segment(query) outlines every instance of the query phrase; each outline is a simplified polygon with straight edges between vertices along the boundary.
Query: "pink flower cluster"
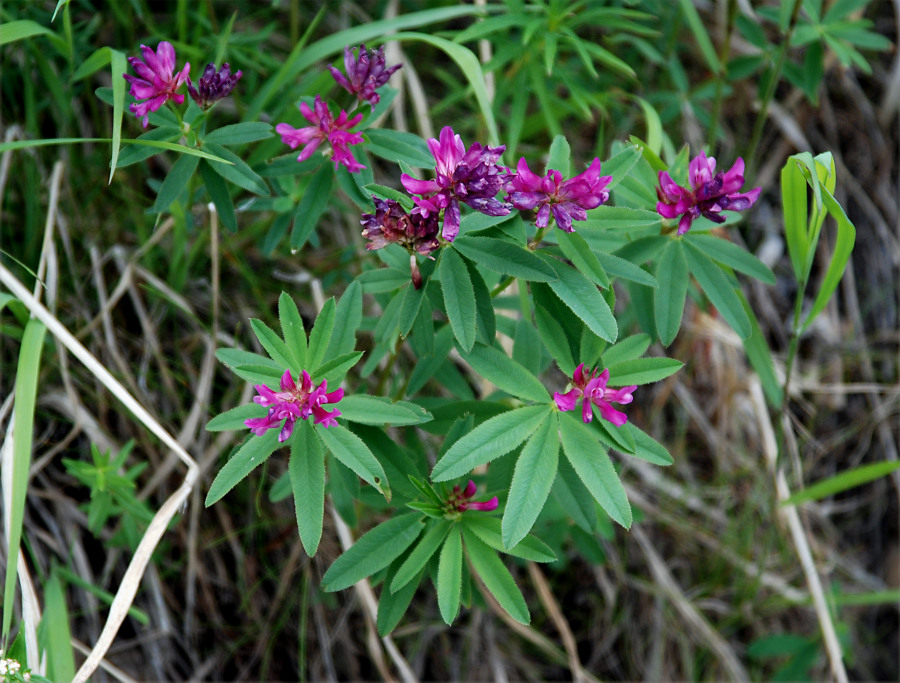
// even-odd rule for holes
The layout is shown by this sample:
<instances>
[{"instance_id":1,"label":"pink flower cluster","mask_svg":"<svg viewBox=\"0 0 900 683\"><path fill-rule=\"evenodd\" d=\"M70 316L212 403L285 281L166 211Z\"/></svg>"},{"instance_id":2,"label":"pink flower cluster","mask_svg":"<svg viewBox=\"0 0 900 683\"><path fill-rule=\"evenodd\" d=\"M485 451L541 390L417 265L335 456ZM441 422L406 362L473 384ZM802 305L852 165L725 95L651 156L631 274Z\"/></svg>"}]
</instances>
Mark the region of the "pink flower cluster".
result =
<instances>
[{"instance_id":1,"label":"pink flower cluster","mask_svg":"<svg viewBox=\"0 0 900 683\"><path fill-rule=\"evenodd\" d=\"M444 505L445 511L449 514L460 513L467 510L490 511L497 509L499 503L496 495L487 501L479 502L470 500L476 495L477 487L473 481L469 480L465 489L461 489L459 485L455 485L449 495Z\"/></svg>"},{"instance_id":2,"label":"pink flower cluster","mask_svg":"<svg viewBox=\"0 0 900 683\"><path fill-rule=\"evenodd\" d=\"M328 67L333 77L338 84L350 93L357 96L359 100L368 102L373 110L380 100L377 89L386 84L392 74L400 69L402 65L386 66L383 46L375 50L368 51L364 44L359 47L358 57L354 57L351 46L346 46L344 52L344 65L348 77L344 76L338 69L332 66Z\"/></svg>"},{"instance_id":3,"label":"pink flower cluster","mask_svg":"<svg viewBox=\"0 0 900 683\"><path fill-rule=\"evenodd\" d=\"M138 76L122 75L131 84L130 93L138 100L144 100L130 105L129 110L136 116L142 119L143 127L147 127L150 112L156 111L170 100L180 105L184 102L184 95L176 92L189 76L190 64L186 63L181 71L173 75L176 59L174 48L170 43L163 41L158 44L156 52L144 45L140 45L144 60L131 56L127 60Z\"/></svg>"},{"instance_id":4,"label":"pink flower cluster","mask_svg":"<svg viewBox=\"0 0 900 683\"><path fill-rule=\"evenodd\" d=\"M313 415L314 423L329 427L337 425L335 418L341 414L339 410L327 411L321 406L340 402L345 392L340 388L332 392L327 393L327 381L323 381L315 389L308 373L303 369L299 386L294 382L290 370L286 370L280 381L281 392L275 392L266 385L255 385L258 395L253 399L255 403L269 408L266 417L246 419L245 424L254 434L261 436L269 429L281 427L279 442L284 442L290 437L297 419L306 419Z\"/></svg>"},{"instance_id":5,"label":"pink flower cluster","mask_svg":"<svg viewBox=\"0 0 900 683\"><path fill-rule=\"evenodd\" d=\"M286 123L279 123L276 127L276 132L280 134L284 143L294 149L301 145L305 145L297 159L302 162L309 158L322 142L327 140L331 146L335 171L339 164L343 164L350 172L358 172L366 167L357 162L348 148L363 141L363 134L349 131L362 120L363 115L359 114L351 119L343 109L336 120L323 100L316 94L313 109L307 103L301 102L299 109L304 118L314 125L297 129Z\"/></svg>"},{"instance_id":6,"label":"pink flower cluster","mask_svg":"<svg viewBox=\"0 0 900 683\"><path fill-rule=\"evenodd\" d=\"M701 215L716 223L723 223L726 218L720 214L722 210L742 211L748 209L759 197L762 188L756 188L744 194L739 192L744 183L744 160L739 157L729 171L715 173L716 161L714 157L707 158L703 151L689 163L689 179L690 189L677 185L667 171L659 171L659 179L657 212L665 218L672 219L680 216L677 234L682 235L688 232L694 219Z\"/></svg>"},{"instance_id":7,"label":"pink flower cluster","mask_svg":"<svg viewBox=\"0 0 900 683\"><path fill-rule=\"evenodd\" d=\"M596 371L590 372L585 372L585 366L582 362L575 370L573 377L573 388L566 394L554 393L554 400L561 411L566 411L574 409L579 398L582 399L582 418L585 423L591 422L593 417L592 404L598 408L602 417L617 427L624 425L627 421L627 416L622 412L612 407L611 403L628 404L633 400L633 392L638 386L634 385L615 390L607 388L610 373L606 368L598 375Z\"/></svg>"}]
</instances>

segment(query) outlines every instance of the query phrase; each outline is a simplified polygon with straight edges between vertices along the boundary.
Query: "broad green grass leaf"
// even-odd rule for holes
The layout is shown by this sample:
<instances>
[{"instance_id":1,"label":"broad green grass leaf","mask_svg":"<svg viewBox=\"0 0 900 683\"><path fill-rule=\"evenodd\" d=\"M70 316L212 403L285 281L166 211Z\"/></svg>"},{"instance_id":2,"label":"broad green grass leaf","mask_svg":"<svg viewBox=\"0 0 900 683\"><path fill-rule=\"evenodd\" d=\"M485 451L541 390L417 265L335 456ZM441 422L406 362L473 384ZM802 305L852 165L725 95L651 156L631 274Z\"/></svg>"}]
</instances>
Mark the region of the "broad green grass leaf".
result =
<instances>
[{"instance_id":1,"label":"broad green grass leaf","mask_svg":"<svg viewBox=\"0 0 900 683\"><path fill-rule=\"evenodd\" d=\"M746 313L733 285L720 268L707 256L689 241L685 241L685 253L690 270L711 302L723 317L742 339L746 339L751 333L752 329Z\"/></svg>"},{"instance_id":2,"label":"broad green grass leaf","mask_svg":"<svg viewBox=\"0 0 900 683\"><path fill-rule=\"evenodd\" d=\"M782 209L784 218L785 230L785 236L795 277L800 283L805 282L807 277L806 266L810 247L808 231L808 206L807 183L797 164L791 158L782 169L781 174Z\"/></svg>"},{"instance_id":3,"label":"broad green grass leaf","mask_svg":"<svg viewBox=\"0 0 900 683\"><path fill-rule=\"evenodd\" d=\"M71 681L75 675L75 667L65 592L57 571L52 571L44 586L44 609L39 627L40 642L47 657L46 676L52 681Z\"/></svg>"},{"instance_id":4,"label":"broad green grass leaf","mask_svg":"<svg viewBox=\"0 0 900 683\"><path fill-rule=\"evenodd\" d=\"M397 162L403 161L416 168L429 169L434 167L435 161L425 141L418 136L410 133L388 129L372 128L366 130L366 135L369 139L366 149L373 154L387 160Z\"/></svg>"},{"instance_id":5,"label":"broad green grass leaf","mask_svg":"<svg viewBox=\"0 0 900 683\"><path fill-rule=\"evenodd\" d=\"M30 20L18 20L16 21L8 21L0 25L0 46L32 37L42 35L56 36L58 38L54 32L38 23Z\"/></svg>"},{"instance_id":6,"label":"broad green grass leaf","mask_svg":"<svg viewBox=\"0 0 900 683\"><path fill-rule=\"evenodd\" d=\"M286 370L291 369L293 377L299 375L301 368L294 367L296 360L280 336L260 320L254 318L250 320L251 327L258 340L277 366Z\"/></svg>"},{"instance_id":7,"label":"broad green grass leaf","mask_svg":"<svg viewBox=\"0 0 900 683\"><path fill-rule=\"evenodd\" d=\"M474 289L466 266L459 254L453 249L443 249L438 268L447 316L448 316L454 335L462 348L467 351L471 350L475 342L476 330L476 310Z\"/></svg>"},{"instance_id":8,"label":"broad green grass leaf","mask_svg":"<svg viewBox=\"0 0 900 683\"><path fill-rule=\"evenodd\" d=\"M307 339L303 321L295 302L292 297L283 291L279 297L278 308L280 325L282 329L286 350L295 363L289 367L294 367L298 369L305 369L307 357Z\"/></svg>"},{"instance_id":9,"label":"broad green grass leaf","mask_svg":"<svg viewBox=\"0 0 900 683\"><path fill-rule=\"evenodd\" d=\"M505 611L518 622L526 625L530 624L530 615L524 599L508 569L504 565L494 550L490 548L464 526L462 530L465 541L467 555L474 571L481 579L487 589Z\"/></svg>"},{"instance_id":10,"label":"broad green grass leaf","mask_svg":"<svg viewBox=\"0 0 900 683\"><path fill-rule=\"evenodd\" d=\"M25 326L21 343L15 377L14 417L12 424L13 435L12 470L8 480L11 490L8 509L9 519L5 520L8 537L3 606L3 641L7 641L12 621L17 573L17 565L20 549L33 443L34 416L41 357L46 330L45 324L31 318Z\"/></svg>"},{"instance_id":11,"label":"broad green grass leaf","mask_svg":"<svg viewBox=\"0 0 900 683\"><path fill-rule=\"evenodd\" d=\"M47 138L49 139L25 140L16 140L0 143L0 153L12 150L24 149L36 147L60 145L79 144L91 142L100 142L107 143L111 142L112 138ZM174 143L143 138L121 140L122 144L138 145L152 147L162 150L167 150L177 152L182 155L196 157L211 160L221 164L226 164L230 162L203 151Z\"/></svg>"},{"instance_id":12,"label":"broad green grass leaf","mask_svg":"<svg viewBox=\"0 0 900 683\"><path fill-rule=\"evenodd\" d=\"M695 41L707 64L714 75L718 75L723 73L722 66L711 40L710 35L703 23L696 8L691 0L679 0L679 4L687 22Z\"/></svg>"},{"instance_id":13,"label":"broad green grass leaf","mask_svg":"<svg viewBox=\"0 0 900 683\"><path fill-rule=\"evenodd\" d=\"M326 428L317 426L316 431L326 448L341 462L363 479L382 493L386 500L390 502L391 494L386 475L381 465L363 441L357 436L341 425L337 425Z\"/></svg>"},{"instance_id":14,"label":"broad green grass leaf","mask_svg":"<svg viewBox=\"0 0 900 683\"><path fill-rule=\"evenodd\" d=\"M609 387L619 387L648 384L659 381L673 374L683 367L684 363L675 359L669 358L649 357L651 358L640 358L624 361L608 367L610 374Z\"/></svg>"},{"instance_id":15,"label":"broad green grass leaf","mask_svg":"<svg viewBox=\"0 0 900 683\"><path fill-rule=\"evenodd\" d=\"M558 278L554 269L541 259L520 246L504 240L483 236L459 236L454 242L453 247L476 264L497 272L532 281L550 282Z\"/></svg>"},{"instance_id":16,"label":"broad green grass leaf","mask_svg":"<svg viewBox=\"0 0 900 683\"><path fill-rule=\"evenodd\" d=\"M318 367L323 361L334 330L336 314L336 306L334 297L327 299L316 319L309 336L309 345L307 355L307 363L312 367Z\"/></svg>"},{"instance_id":17,"label":"broad green grass leaf","mask_svg":"<svg viewBox=\"0 0 900 683\"><path fill-rule=\"evenodd\" d=\"M700 233L694 234L688 233L685 239L697 247L713 260L753 277L766 284L775 285L775 277L771 269L750 253L733 243L723 239Z\"/></svg>"},{"instance_id":18,"label":"broad green grass leaf","mask_svg":"<svg viewBox=\"0 0 900 683\"><path fill-rule=\"evenodd\" d=\"M542 423L524 446L516 464L502 521L502 541L505 548L513 547L527 535L544 506L556 476L559 450L558 419L552 412L547 419Z\"/></svg>"},{"instance_id":19,"label":"broad green grass leaf","mask_svg":"<svg viewBox=\"0 0 900 683\"><path fill-rule=\"evenodd\" d=\"M617 324L608 304L595 285L583 275L568 265L553 259L549 261L560 279L547 283L560 300L570 309L598 336L612 343L616 340L618 333Z\"/></svg>"},{"instance_id":20,"label":"broad green grass leaf","mask_svg":"<svg viewBox=\"0 0 900 683\"><path fill-rule=\"evenodd\" d=\"M124 148L119 155L117 161L117 168L123 168L134 164L156 155L160 153L160 150L151 146L139 145L131 145ZM157 128L152 129L138 137L137 140L141 140L164 141L172 143L181 137L181 133L180 129L170 126L162 126Z\"/></svg>"},{"instance_id":21,"label":"broad green grass leaf","mask_svg":"<svg viewBox=\"0 0 900 683\"><path fill-rule=\"evenodd\" d=\"M245 424L245 420L252 418L264 417L268 411L265 407L255 403L251 403L235 407L214 417L206 424L206 431L227 431L247 429Z\"/></svg>"},{"instance_id":22,"label":"broad green grass leaf","mask_svg":"<svg viewBox=\"0 0 900 683\"><path fill-rule=\"evenodd\" d=\"M548 402L550 398L546 388L534 375L518 363L510 358L503 352L493 347L476 344L469 353L463 353L463 358L480 375L507 393L527 401Z\"/></svg>"},{"instance_id":23,"label":"broad green grass leaf","mask_svg":"<svg viewBox=\"0 0 900 683\"><path fill-rule=\"evenodd\" d=\"M783 502L782 505L795 505L805 502L822 499L880 478L900 469L900 461L886 461L856 467L829 478L817 482L796 493Z\"/></svg>"},{"instance_id":24,"label":"broad green grass leaf","mask_svg":"<svg viewBox=\"0 0 900 683\"><path fill-rule=\"evenodd\" d=\"M322 578L322 588L329 593L347 588L386 567L409 547L421 533L424 525L422 516L414 513L402 515L391 519L372 529L361 537L331 565Z\"/></svg>"},{"instance_id":25,"label":"broad green grass leaf","mask_svg":"<svg viewBox=\"0 0 900 683\"><path fill-rule=\"evenodd\" d=\"M544 345L556 362L562 372L568 376L572 376L576 367L572 355L571 349L564 334L560 333L558 323L549 312L535 302L535 319L539 335Z\"/></svg>"},{"instance_id":26,"label":"broad green grass leaf","mask_svg":"<svg viewBox=\"0 0 900 683\"><path fill-rule=\"evenodd\" d=\"M754 313L742 292L738 293L751 326L751 334L743 342L744 348L751 365L758 375L767 399L770 405L776 408L780 408L783 398L783 391L779 380L776 374L771 350L764 336Z\"/></svg>"},{"instance_id":27,"label":"broad green grass leaf","mask_svg":"<svg viewBox=\"0 0 900 683\"><path fill-rule=\"evenodd\" d=\"M612 519L627 529L632 524L632 512L623 486L614 468L606 449L601 446L593 432L584 425L579 418L563 412L560 418L560 430L563 448L568 460L579 477L595 499Z\"/></svg>"},{"instance_id":28,"label":"broad green grass leaf","mask_svg":"<svg viewBox=\"0 0 900 683\"><path fill-rule=\"evenodd\" d=\"M201 160L199 166L200 175L219 216L227 229L234 233L237 229L237 221L232 200L223 179L213 171L209 163L205 160Z\"/></svg>"},{"instance_id":29,"label":"broad green grass leaf","mask_svg":"<svg viewBox=\"0 0 900 683\"><path fill-rule=\"evenodd\" d=\"M294 499L299 535L304 549L309 557L313 557L317 550L321 537L323 525L325 486L325 468L324 453L312 425L306 419L296 424L292 440L288 471Z\"/></svg>"},{"instance_id":30,"label":"broad green grass leaf","mask_svg":"<svg viewBox=\"0 0 900 683\"><path fill-rule=\"evenodd\" d=\"M396 593L422 572L426 564L442 544L453 526L450 522L444 519L429 520L429 529L422 537L397 571L389 585L390 593Z\"/></svg>"},{"instance_id":31,"label":"broad green grass leaf","mask_svg":"<svg viewBox=\"0 0 900 683\"><path fill-rule=\"evenodd\" d=\"M222 145L235 145L258 141L270 138L273 134L271 124L264 122L242 122L223 126L207 134L203 139L205 143L212 143Z\"/></svg>"},{"instance_id":32,"label":"broad green grass leaf","mask_svg":"<svg viewBox=\"0 0 900 683\"><path fill-rule=\"evenodd\" d=\"M570 146L564 135L556 135L551 143L547 164L545 168L545 174L551 170L556 170L565 178L570 177L571 155Z\"/></svg>"},{"instance_id":33,"label":"broad green grass leaf","mask_svg":"<svg viewBox=\"0 0 900 683\"><path fill-rule=\"evenodd\" d=\"M488 546L498 551L517 557L531 561L542 562L551 562L557 559L552 550L536 537L528 535L517 544L507 549L502 542L502 533L501 520L496 517L491 517L480 514L470 514L463 517L463 525L478 536Z\"/></svg>"},{"instance_id":34,"label":"broad green grass leaf","mask_svg":"<svg viewBox=\"0 0 900 683\"><path fill-rule=\"evenodd\" d=\"M663 137L663 132L660 117L656 110L651 104L641 97L635 97L642 110L646 124L646 142L648 147L657 155L661 153Z\"/></svg>"},{"instance_id":35,"label":"broad green grass leaf","mask_svg":"<svg viewBox=\"0 0 900 683\"><path fill-rule=\"evenodd\" d=\"M464 436L449 449L434 467L431 477L433 481L444 481L466 475L476 466L484 464L513 450L533 433L550 412L550 406L539 405L519 408L496 416L486 421Z\"/></svg>"},{"instance_id":36,"label":"broad green grass leaf","mask_svg":"<svg viewBox=\"0 0 900 683\"><path fill-rule=\"evenodd\" d=\"M463 556L462 547L462 540L459 528L455 526L444 542L439 559L436 588L438 596L439 610L444 621L449 625L454 621L459 611L461 592Z\"/></svg>"},{"instance_id":37,"label":"broad green grass leaf","mask_svg":"<svg viewBox=\"0 0 900 683\"><path fill-rule=\"evenodd\" d=\"M657 263L656 276L659 286L655 293L654 300L655 319L660 340L664 346L669 346L677 335L681 325L689 277L687 263L680 240L672 240L663 252Z\"/></svg>"},{"instance_id":38,"label":"broad green grass leaf","mask_svg":"<svg viewBox=\"0 0 900 683\"><path fill-rule=\"evenodd\" d=\"M278 441L280 429L270 429L263 436L249 435L246 440L229 459L216 476L211 485L205 500L205 506L209 507L223 497L252 471L263 462L277 449L284 444Z\"/></svg>"},{"instance_id":39,"label":"broad green grass leaf","mask_svg":"<svg viewBox=\"0 0 900 683\"><path fill-rule=\"evenodd\" d=\"M430 421L432 416L418 405L404 401L392 402L388 398L358 394L345 396L338 405L342 418L352 422L369 425L412 425Z\"/></svg>"},{"instance_id":40,"label":"broad green grass leaf","mask_svg":"<svg viewBox=\"0 0 900 683\"><path fill-rule=\"evenodd\" d=\"M107 48L109 52L110 62L111 81L113 94L113 114L110 167L110 175L107 183L111 183L117 164L121 143L121 133L124 110L125 92L125 86L126 82L123 77L127 67L127 61L124 54L111 48Z\"/></svg>"},{"instance_id":41,"label":"broad green grass leaf","mask_svg":"<svg viewBox=\"0 0 900 683\"><path fill-rule=\"evenodd\" d=\"M199 160L197 157L185 154L178 158L161 185L157 198L152 209L154 213L161 213L166 211L169 207L186 189L198 165Z\"/></svg>"}]
</instances>

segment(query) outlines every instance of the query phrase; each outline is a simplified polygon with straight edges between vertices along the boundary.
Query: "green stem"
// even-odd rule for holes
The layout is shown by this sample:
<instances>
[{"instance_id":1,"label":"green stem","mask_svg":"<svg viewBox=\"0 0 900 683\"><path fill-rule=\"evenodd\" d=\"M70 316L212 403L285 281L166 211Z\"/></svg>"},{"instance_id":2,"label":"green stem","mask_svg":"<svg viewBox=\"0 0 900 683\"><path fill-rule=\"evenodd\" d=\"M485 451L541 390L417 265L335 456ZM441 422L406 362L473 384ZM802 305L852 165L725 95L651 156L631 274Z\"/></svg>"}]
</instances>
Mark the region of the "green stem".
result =
<instances>
[{"instance_id":1,"label":"green stem","mask_svg":"<svg viewBox=\"0 0 900 683\"><path fill-rule=\"evenodd\" d=\"M716 90L712 114L708 143L708 147L711 153L714 151L719 119L721 115L721 109L725 83L727 76L727 70L725 66L729 58L734 25L737 14L737 0L729 0L728 4L726 30L724 40L719 57L722 70L717 76Z\"/></svg>"},{"instance_id":2,"label":"green stem","mask_svg":"<svg viewBox=\"0 0 900 683\"><path fill-rule=\"evenodd\" d=\"M783 39L781 48L776 65L773 71L765 93L763 97L754 127L749 148L746 155L749 159L748 167L751 171L755 171L757 150L767 115L767 111L779 82L790 44L801 6L803 0L794 0L794 4L786 33ZM753 173L751 172L746 175L752 177Z\"/></svg>"}]
</instances>

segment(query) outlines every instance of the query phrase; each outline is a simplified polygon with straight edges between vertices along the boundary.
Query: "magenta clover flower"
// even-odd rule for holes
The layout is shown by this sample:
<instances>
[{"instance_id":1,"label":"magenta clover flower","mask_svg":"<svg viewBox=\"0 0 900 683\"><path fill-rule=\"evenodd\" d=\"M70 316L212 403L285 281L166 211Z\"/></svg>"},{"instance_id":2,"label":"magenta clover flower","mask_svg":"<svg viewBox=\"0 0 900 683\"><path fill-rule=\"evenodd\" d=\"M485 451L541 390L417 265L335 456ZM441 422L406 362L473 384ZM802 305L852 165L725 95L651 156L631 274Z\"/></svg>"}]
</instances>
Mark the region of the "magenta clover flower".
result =
<instances>
[{"instance_id":1,"label":"magenta clover flower","mask_svg":"<svg viewBox=\"0 0 900 683\"><path fill-rule=\"evenodd\" d=\"M532 172L524 158L520 158L517 167L517 173L506 186L506 190L509 194L506 198L515 209L526 210L538 209L534 224L539 228L547 228L551 212L559 228L567 232L573 232L572 220L587 220L586 210L596 208L609 199L609 193L605 188L612 181L612 176L600 176L601 162L597 157L584 172L565 181L559 171L551 170L541 177Z\"/></svg>"},{"instance_id":2,"label":"magenta clover flower","mask_svg":"<svg viewBox=\"0 0 900 683\"><path fill-rule=\"evenodd\" d=\"M483 502L472 501L471 498L477 493L477 487L473 481L469 480L465 489L461 489L459 485L454 486L444 505L445 514L452 515L463 512L467 510L486 511L492 511L498 508L498 498L495 496L488 500Z\"/></svg>"},{"instance_id":3,"label":"magenta clover flower","mask_svg":"<svg viewBox=\"0 0 900 683\"><path fill-rule=\"evenodd\" d=\"M436 162L436 178L432 180L418 180L404 173L401 177L401 183L410 194L421 195L414 200L425 215L444 209L442 236L446 241L453 241L459 232L460 216L459 200L482 213L492 216L506 216L511 210L511 205L495 198L508 179L508 170L496 164L506 146L491 148L474 142L467 151L459 135L455 135L451 127L447 126L442 129L439 139L429 138L428 146Z\"/></svg>"},{"instance_id":4,"label":"magenta clover flower","mask_svg":"<svg viewBox=\"0 0 900 683\"><path fill-rule=\"evenodd\" d=\"M719 213L724 210L741 211L750 208L760 195L761 188L756 188L746 193L738 193L744 183L744 160L739 157L729 171L715 173L716 161L714 157L707 158L703 151L689 163L689 179L690 189L679 186L674 182L667 171L659 171L659 179L657 212L665 218L673 219L681 215L678 225L677 234L682 235L688 232L694 219L701 215L720 225L726 218Z\"/></svg>"},{"instance_id":5,"label":"magenta clover flower","mask_svg":"<svg viewBox=\"0 0 900 683\"><path fill-rule=\"evenodd\" d=\"M617 427L624 425L627 421L627 417L624 412L619 411L612 407L611 403L628 404L633 400L633 392L638 386L634 385L615 390L607 388L609 377L609 369L604 369L598 376L596 370L587 374L583 362L575 369L573 377L573 388L566 394L554 393L554 400L559 410L566 411L574 409L578 399L582 398L582 418L585 423L590 423L593 417L592 404L597 406L603 419L607 420Z\"/></svg>"},{"instance_id":6,"label":"magenta clover flower","mask_svg":"<svg viewBox=\"0 0 900 683\"><path fill-rule=\"evenodd\" d=\"M155 112L169 100L179 105L184 102L184 95L175 93L189 76L190 64L186 63L181 71L173 75L176 59L174 48L169 42L163 41L158 44L156 52L142 44L143 61L136 57L128 57L128 61L138 76L122 75L131 85L129 93L142 102L131 103L129 109L136 117L142 118L143 127L147 127L150 112Z\"/></svg>"},{"instance_id":7,"label":"magenta clover flower","mask_svg":"<svg viewBox=\"0 0 900 683\"><path fill-rule=\"evenodd\" d=\"M343 109L336 121L319 95L316 95L312 110L305 101L299 105L301 115L314 125L297 129L286 123L279 123L276 127L276 132L280 134L284 143L294 149L301 145L305 145L297 159L301 162L309 158L325 139L331 144L332 156L336 170L339 164L343 164L350 172L358 172L366 167L357 162L349 150L349 146L363 142L362 133L353 133L349 130L363 119L362 113L350 119Z\"/></svg>"},{"instance_id":8,"label":"magenta clover flower","mask_svg":"<svg viewBox=\"0 0 900 683\"><path fill-rule=\"evenodd\" d=\"M410 255L410 265L413 284L417 290L422 286L422 278L415 255L419 254L427 256L439 247L437 236L439 228L437 212L423 212L418 206L409 213L395 200L381 200L373 195L373 199L376 209L375 214L363 213L361 223L364 227L362 234L369 242L366 249L371 250L382 248L391 243L396 243L406 248Z\"/></svg>"},{"instance_id":9,"label":"magenta clover flower","mask_svg":"<svg viewBox=\"0 0 900 683\"><path fill-rule=\"evenodd\" d=\"M286 370L280 381L281 392L275 392L266 385L255 385L258 395L253 399L255 403L270 408L265 417L247 419L244 424L257 436L261 436L269 429L281 427L279 442L284 442L290 437L297 419L306 419L313 415L315 424L322 424L325 428L338 425L335 418L341 414L339 410L327 411L321 405L338 403L343 397L344 391L340 389L327 393L327 381L323 380L315 389L309 374L302 370L299 387L294 381L290 370Z\"/></svg>"},{"instance_id":10,"label":"magenta clover flower","mask_svg":"<svg viewBox=\"0 0 900 683\"><path fill-rule=\"evenodd\" d=\"M380 96L375 90L386 84L392 74L401 68L400 64L386 68L383 46L369 52L363 43L358 50L358 57L354 57L351 46L346 46L344 50L344 64L349 80L334 66L328 67L336 82L350 93L357 96L359 100L368 102L373 110L380 100Z\"/></svg>"},{"instance_id":11,"label":"magenta clover flower","mask_svg":"<svg viewBox=\"0 0 900 683\"><path fill-rule=\"evenodd\" d=\"M199 87L195 88L189 76L187 77L188 92L197 105L204 109L208 108L215 102L228 96L231 92L242 75L241 69L232 74L229 63L225 63L217 72L215 65L211 63L206 66L197 86Z\"/></svg>"}]
</instances>

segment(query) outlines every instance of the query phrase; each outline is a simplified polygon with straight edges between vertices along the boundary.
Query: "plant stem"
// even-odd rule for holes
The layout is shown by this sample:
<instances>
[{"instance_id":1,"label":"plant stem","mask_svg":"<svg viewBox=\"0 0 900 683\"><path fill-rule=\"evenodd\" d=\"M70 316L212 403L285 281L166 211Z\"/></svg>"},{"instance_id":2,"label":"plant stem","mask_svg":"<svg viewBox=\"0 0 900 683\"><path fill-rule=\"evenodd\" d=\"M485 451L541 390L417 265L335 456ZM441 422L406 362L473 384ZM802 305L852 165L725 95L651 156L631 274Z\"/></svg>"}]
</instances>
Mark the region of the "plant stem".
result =
<instances>
[{"instance_id":1,"label":"plant stem","mask_svg":"<svg viewBox=\"0 0 900 683\"><path fill-rule=\"evenodd\" d=\"M790 43L803 0L794 0L794 4L786 33L783 39L781 48L776 65L773 71L765 93L760 103L760 107L754 127L749 147L746 155L751 162L747 165L751 171L747 176L752 176L755 169L757 150L767 115L767 110L776 90L790 46Z\"/></svg>"}]
</instances>

